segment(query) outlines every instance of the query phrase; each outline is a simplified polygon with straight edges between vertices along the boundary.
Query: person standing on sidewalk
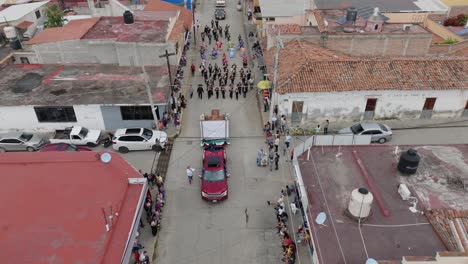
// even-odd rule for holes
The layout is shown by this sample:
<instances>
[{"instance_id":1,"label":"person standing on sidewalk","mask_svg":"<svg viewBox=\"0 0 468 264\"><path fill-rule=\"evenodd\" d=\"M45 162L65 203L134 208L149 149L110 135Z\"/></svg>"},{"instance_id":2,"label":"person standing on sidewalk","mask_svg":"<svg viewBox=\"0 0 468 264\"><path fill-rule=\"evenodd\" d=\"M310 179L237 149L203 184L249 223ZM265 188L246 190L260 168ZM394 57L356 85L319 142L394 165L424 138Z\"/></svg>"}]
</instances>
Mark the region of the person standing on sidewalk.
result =
<instances>
[{"instance_id":1,"label":"person standing on sidewalk","mask_svg":"<svg viewBox=\"0 0 468 264\"><path fill-rule=\"evenodd\" d=\"M277 153L278 151L279 146L280 142L280 138L278 137L276 137L274 141L275 152Z\"/></svg>"},{"instance_id":2,"label":"person standing on sidewalk","mask_svg":"<svg viewBox=\"0 0 468 264\"><path fill-rule=\"evenodd\" d=\"M286 148L289 149L292 137L290 136L289 132L286 132L285 141Z\"/></svg>"},{"instance_id":3,"label":"person standing on sidewalk","mask_svg":"<svg viewBox=\"0 0 468 264\"><path fill-rule=\"evenodd\" d=\"M274 157L275 166L275 170L278 170L278 165L280 157L281 156L277 153L275 153L275 159Z\"/></svg>"},{"instance_id":4,"label":"person standing on sidewalk","mask_svg":"<svg viewBox=\"0 0 468 264\"><path fill-rule=\"evenodd\" d=\"M327 119L325 124L324 127L324 134L328 134L329 120Z\"/></svg>"},{"instance_id":5,"label":"person standing on sidewalk","mask_svg":"<svg viewBox=\"0 0 468 264\"><path fill-rule=\"evenodd\" d=\"M187 166L186 173L188 178L189 184L192 184L193 176L193 172L194 174L195 169L189 166Z\"/></svg>"}]
</instances>

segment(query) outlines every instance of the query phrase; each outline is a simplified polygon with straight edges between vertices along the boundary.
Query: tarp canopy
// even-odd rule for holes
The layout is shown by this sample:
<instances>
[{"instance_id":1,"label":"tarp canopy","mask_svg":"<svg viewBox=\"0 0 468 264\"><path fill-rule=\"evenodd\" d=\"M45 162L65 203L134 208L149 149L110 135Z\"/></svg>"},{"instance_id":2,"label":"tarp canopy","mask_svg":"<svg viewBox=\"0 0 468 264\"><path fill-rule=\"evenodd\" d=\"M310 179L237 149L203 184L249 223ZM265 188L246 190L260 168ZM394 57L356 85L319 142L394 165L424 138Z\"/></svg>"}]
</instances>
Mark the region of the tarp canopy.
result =
<instances>
[{"instance_id":1,"label":"tarp canopy","mask_svg":"<svg viewBox=\"0 0 468 264\"><path fill-rule=\"evenodd\" d=\"M228 139L229 137L229 121L227 120L202 120L201 122L200 120L201 132L201 136L202 140L224 139Z\"/></svg>"}]
</instances>

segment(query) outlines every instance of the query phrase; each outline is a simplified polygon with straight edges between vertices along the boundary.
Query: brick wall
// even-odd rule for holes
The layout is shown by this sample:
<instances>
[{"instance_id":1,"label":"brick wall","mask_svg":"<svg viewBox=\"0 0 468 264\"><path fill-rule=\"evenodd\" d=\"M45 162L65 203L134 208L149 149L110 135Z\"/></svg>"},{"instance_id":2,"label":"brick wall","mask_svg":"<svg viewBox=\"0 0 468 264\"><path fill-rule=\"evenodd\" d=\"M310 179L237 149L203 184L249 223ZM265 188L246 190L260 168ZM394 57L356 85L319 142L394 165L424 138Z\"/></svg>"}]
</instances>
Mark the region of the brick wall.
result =
<instances>
[{"instance_id":1,"label":"brick wall","mask_svg":"<svg viewBox=\"0 0 468 264\"><path fill-rule=\"evenodd\" d=\"M429 49L429 54L432 55L437 55L448 54L453 53L462 49L468 48L468 40L464 40L466 41L461 42L451 45L431 45Z\"/></svg>"}]
</instances>

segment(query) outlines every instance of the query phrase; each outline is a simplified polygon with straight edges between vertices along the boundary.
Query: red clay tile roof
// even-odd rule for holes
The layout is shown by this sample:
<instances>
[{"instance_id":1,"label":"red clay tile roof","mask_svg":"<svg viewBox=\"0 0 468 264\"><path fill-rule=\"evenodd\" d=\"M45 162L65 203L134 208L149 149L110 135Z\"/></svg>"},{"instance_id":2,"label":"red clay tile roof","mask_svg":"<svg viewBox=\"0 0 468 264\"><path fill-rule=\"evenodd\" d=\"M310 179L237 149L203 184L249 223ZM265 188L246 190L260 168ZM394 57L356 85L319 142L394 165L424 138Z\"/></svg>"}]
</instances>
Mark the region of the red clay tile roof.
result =
<instances>
[{"instance_id":1,"label":"red clay tile roof","mask_svg":"<svg viewBox=\"0 0 468 264\"><path fill-rule=\"evenodd\" d=\"M17 28L22 29L26 29L30 26L34 24L33 22L29 21L24 21L22 22L16 26Z\"/></svg>"},{"instance_id":2,"label":"red clay tile roof","mask_svg":"<svg viewBox=\"0 0 468 264\"><path fill-rule=\"evenodd\" d=\"M281 49L279 53L278 76L277 83L278 87L289 79L293 74L297 72L310 60L337 60L341 58L350 58L350 56L334 51L330 50L300 39L294 39L284 44L285 45L284 49ZM274 60L275 52L276 48L272 48L266 51L264 56L265 64L271 76L273 76Z\"/></svg>"},{"instance_id":3,"label":"red clay tile roof","mask_svg":"<svg viewBox=\"0 0 468 264\"><path fill-rule=\"evenodd\" d=\"M342 91L365 90L435 90L468 89L468 80L467 76L468 68L468 60L464 59L456 60L438 60L434 59L418 60L388 60L359 60L325 61L310 61L283 83L278 83L277 92L282 93L319 92Z\"/></svg>"},{"instance_id":4,"label":"red clay tile roof","mask_svg":"<svg viewBox=\"0 0 468 264\"><path fill-rule=\"evenodd\" d=\"M75 40L80 39L98 22L100 18L91 18L87 19L75 20L70 21L67 25L63 27L53 28L48 28L34 36L30 41L26 42L26 44L37 44L54 42L70 40Z\"/></svg>"},{"instance_id":5,"label":"red clay tile roof","mask_svg":"<svg viewBox=\"0 0 468 264\"><path fill-rule=\"evenodd\" d=\"M144 11L180 11L179 18L183 20L184 22L184 27L189 28L191 28L192 24L192 12L181 6L179 6L172 4L159 0L150 0L146 6L145 5Z\"/></svg>"},{"instance_id":6,"label":"red clay tile roof","mask_svg":"<svg viewBox=\"0 0 468 264\"><path fill-rule=\"evenodd\" d=\"M438 59L416 58L377 58L363 57L356 58L323 48L299 39L295 39L287 43L284 49L280 50L276 93L321 92L363 90L432 90L455 89L468 89L468 80L466 72L468 72L468 60L464 58ZM265 52L265 63L272 77L273 70L275 47Z\"/></svg>"}]
</instances>

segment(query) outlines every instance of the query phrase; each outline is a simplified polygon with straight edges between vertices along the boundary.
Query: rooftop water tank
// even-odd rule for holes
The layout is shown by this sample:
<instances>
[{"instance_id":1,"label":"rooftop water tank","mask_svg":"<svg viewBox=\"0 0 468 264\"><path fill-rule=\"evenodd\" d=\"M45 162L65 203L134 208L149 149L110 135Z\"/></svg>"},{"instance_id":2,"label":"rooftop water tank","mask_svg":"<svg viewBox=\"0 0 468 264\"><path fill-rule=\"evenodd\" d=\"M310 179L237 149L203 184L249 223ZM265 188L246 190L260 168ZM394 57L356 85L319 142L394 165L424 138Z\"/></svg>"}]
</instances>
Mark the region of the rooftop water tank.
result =
<instances>
[{"instance_id":1,"label":"rooftop water tank","mask_svg":"<svg viewBox=\"0 0 468 264\"><path fill-rule=\"evenodd\" d=\"M126 24L133 24L134 22L134 17L132 13L128 10L126 10L123 15L125 25Z\"/></svg>"},{"instance_id":2,"label":"rooftop water tank","mask_svg":"<svg viewBox=\"0 0 468 264\"><path fill-rule=\"evenodd\" d=\"M352 7L351 7L346 10L346 21L349 22L355 22L357 18L357 13L358 13L356 8Z\"/></svg>"},{"instance_id":3,"label":"rooftop water tank","mask_svg":"<svg viewBox=\"0 0 468 264\"><path fill-rule=\"evenodd\" d=\"M420 161L420 157L415 149L410 149L400 155L400 159L398 165L398 169L401 173L410 175L416 173Z\"/></svg>"},{"instance_id":4,"label":"rooftop water tank","mask_svg":"<svg viewBox=\"0 0 468 264\"><path fill-rule=\"evenodd\" d=\"M354 217L359 218L365 218L369 216L371 209L373 200L373 196L371 192L370 192L365 188L357 188L359 189L354 189L351 194L351 197L349 202L348 209L349 213Z\"/></svg>"},{"instance_id":5,"label":"rooftop water tank","mask_svg":"<svg viewBox=\"0 0 468 264\"><path fill-rule=\"evenodd\" d=\"M9 39L13 39L17 37L17 33L15 28L10 26L8 26L4 28L4 30L5 36Z\"/></svg>"}]
</instances>

